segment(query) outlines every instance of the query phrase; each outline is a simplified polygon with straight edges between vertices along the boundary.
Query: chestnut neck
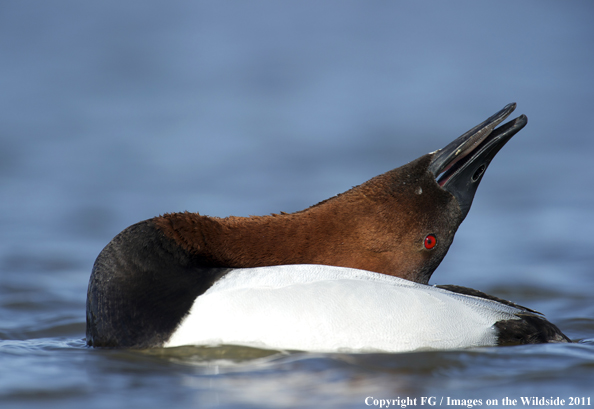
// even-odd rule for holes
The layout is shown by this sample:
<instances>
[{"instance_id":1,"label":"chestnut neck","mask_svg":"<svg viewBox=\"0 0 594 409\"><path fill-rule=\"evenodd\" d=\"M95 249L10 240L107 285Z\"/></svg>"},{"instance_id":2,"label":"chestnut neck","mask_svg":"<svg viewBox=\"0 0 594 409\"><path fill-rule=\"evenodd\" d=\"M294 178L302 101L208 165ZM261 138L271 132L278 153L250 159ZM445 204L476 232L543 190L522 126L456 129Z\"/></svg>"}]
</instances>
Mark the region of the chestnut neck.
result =
<instances>
[{"instance_id":1,"label":"chestnut neck","mask_svg":"<svg viewBox=\"0 0 594 409\"><path fill-rule=\"evenodd\" d=\"M411 221L415 216L400 199L395 199L393 191L395 180L407 185L402 179L402 167L378 176L348 191L297 213L262 216L215 218L187 212L167 214L151 219L163 233L193 255L200 257L205 264L218 267L246 268L290 264L320 264L363 269L418 281L416 267L407 255L412 251L401 244L401 234L411 228Z\"/></svg>"}]
</instances>

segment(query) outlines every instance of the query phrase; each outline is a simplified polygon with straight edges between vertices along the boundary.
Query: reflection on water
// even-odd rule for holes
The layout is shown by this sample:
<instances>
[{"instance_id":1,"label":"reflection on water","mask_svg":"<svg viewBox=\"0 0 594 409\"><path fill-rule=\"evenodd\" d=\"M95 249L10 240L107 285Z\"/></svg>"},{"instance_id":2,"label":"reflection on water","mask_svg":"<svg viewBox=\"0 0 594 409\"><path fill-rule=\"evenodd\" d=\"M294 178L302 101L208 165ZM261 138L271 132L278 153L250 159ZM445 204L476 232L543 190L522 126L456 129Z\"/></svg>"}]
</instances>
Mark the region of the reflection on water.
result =
<instances>
[{"instance_id":1,"label":"reflection on water","mask_svg":"<svg viewBox=\"0 0 594 409\"><path fill-rule=\"evenodd\" d=\"M288 352L261 349L243 346L225 345L219 346L184 346L172 348L159 348L144 350L141 352L149 355L170 360L181 364L212 365L227 365L232 367L242 363L266 362L271 358L275 358L279 356L286 356Z\"/></svg>"}]
</instances>

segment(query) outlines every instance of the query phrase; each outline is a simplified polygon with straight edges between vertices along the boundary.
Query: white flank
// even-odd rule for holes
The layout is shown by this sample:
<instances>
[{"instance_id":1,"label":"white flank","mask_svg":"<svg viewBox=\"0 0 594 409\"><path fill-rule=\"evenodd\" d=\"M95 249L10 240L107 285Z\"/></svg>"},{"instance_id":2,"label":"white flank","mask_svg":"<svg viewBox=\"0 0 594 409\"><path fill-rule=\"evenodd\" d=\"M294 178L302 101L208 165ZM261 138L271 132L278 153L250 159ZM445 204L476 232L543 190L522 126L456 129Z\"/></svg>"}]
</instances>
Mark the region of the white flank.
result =
<instances>
[{"instance_id":1,"label":"white flank","mask_svg":"<svg viewBox=\"0 0 594 409\"><path fill-rule=\"evenodd\" d=\"M226 275L196 300L188 315L165 346L169 347L185 345L240 345L271 349L329 352L402 352L423 349L451 349L496 344L496 334L493 326L498 320L518 319L515 315L519 309L481 298L463 295L389 276L361 270L318 265L290 265L247 269L236 269Z\"/></svg>"}]
</instances>

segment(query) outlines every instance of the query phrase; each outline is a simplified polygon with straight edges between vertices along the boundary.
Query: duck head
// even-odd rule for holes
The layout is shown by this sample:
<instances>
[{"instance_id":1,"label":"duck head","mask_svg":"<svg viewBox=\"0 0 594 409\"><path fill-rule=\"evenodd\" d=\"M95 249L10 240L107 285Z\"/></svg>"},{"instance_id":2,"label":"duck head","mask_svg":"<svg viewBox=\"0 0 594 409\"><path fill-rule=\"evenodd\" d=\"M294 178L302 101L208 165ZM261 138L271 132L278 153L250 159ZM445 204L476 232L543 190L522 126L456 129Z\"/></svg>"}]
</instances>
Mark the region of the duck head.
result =
<instances>
[{"instance_id":1,"label":"duck head","mask_svg":"<svg viewBox=\"0 0 594 409\"><path fill-rule=\"evenodd\" d=\"M370 264L365 268L426 284L434 271L445 256L454 238L454 234L467 215L478 187L487 168L496 154L527 122L527 117L523 115L497 128L514 111L516 104L512 103L441 149L423 156L408 164L372 179L359 187L363 194L375 201L374 213L388 220L384 223L372 222L369 226L390 226L389 231L371 233L376 238L378 254L376 263L369 259L361 264ZM386 255L390 254L390 261L382 260L382 246ZM382 236L396 245L390 246L388 242L377 238ZM391 266L381 271L383 266Z\"/></svg>"}]
</instances>

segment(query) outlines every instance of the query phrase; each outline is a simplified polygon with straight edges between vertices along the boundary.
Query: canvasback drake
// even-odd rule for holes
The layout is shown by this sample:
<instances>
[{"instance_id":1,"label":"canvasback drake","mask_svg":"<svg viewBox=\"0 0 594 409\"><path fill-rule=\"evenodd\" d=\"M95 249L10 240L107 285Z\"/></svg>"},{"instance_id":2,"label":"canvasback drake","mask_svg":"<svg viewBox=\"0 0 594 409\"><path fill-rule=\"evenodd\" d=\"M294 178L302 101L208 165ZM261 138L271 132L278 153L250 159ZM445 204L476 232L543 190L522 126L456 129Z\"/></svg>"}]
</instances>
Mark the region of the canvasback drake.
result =
<instances>
[{"instance_id":1,"label":"canvasback drake","mask_svg":"<svg viewBox=\"0 0 594 409\"><path fill-rule=\"evenodd\" d=\"M471 289L455 286L428 286L429 279L449 249L457 229L467 215L478 186L489 163L506 142L528 123L523 115L497 128L513 111L516 104L511 104L438 151L432 152L307 209L290 214L264 216L216 218L187 212L167 214L134 224L121 232L101 251L94 264L87 293L87 344L96 347L122 347L139 348L231 344L264 348L328 352L401 352L422 349L445 349L477 346L570 341L561 331L537 312Z\"/></svg>"}]
</instances>

